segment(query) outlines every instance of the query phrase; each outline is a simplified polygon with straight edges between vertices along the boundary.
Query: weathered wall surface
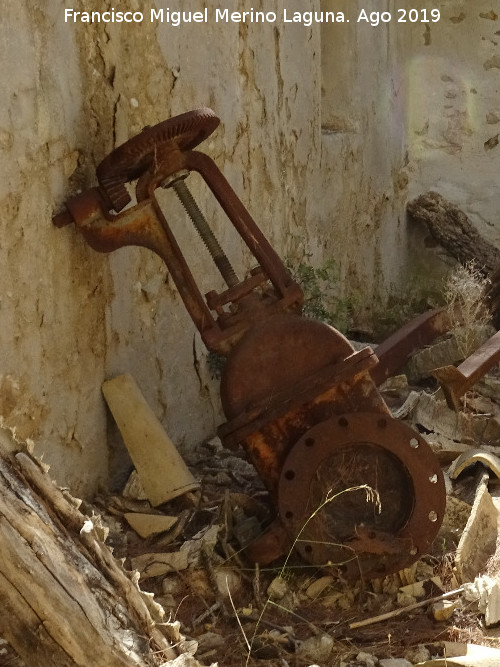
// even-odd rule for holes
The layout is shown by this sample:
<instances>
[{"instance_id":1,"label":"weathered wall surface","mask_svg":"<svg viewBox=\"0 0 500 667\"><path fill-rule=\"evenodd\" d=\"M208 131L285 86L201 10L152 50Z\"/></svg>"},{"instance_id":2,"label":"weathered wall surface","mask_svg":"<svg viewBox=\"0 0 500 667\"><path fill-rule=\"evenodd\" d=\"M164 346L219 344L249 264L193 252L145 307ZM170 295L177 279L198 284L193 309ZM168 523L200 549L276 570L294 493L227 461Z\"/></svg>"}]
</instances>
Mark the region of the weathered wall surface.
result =
<instances>
[{"instance_id":1,"label":"weathered wall surface","mask_svg":"<svg viewBox=\"0 0 500 667\"><path fill-rule=\"evenodd\" d=\"M217 381L212 379L203 347L160 261L149 252L129 247L108 256L95 254L71 228L56 230L51 224L51 215L69 195L92 184L95 165L114 147L147 125L198 106L212 106L221 117L222 127L205 145L278 249L284 251L290 232L303 234L306 204L318 153L319 75L319 33L299 26L190 24L180 28L151 24L64 24L64 5L80 10L111 9L112 2L61 3L55 1L8 3L2 16L0 42L4 101L0 109L1 169L1 345L2 349L0 411L5 424L15 429L20 438L32 438L59 480L81 493L90 493L108 473L106 412L99 387L105 378L121 372L132 372L174 441L183 447L213 433L220 420ZM180 230L182 244L203 290L221 285L187 221L172 208L172 225ZM249 268L240 245L218 211L213 226L237 267ZM200 10L202 1L176 3L179 10ZM152 3L130 0L129 7L148 13ZM217 209L201 191L200 204L213 214ZM174 9L173 3L158 2L156 6Z\"/></svg>"},{"instance_id":2,"label":"weathered wall surface","mask_svg":"<svg viewBox=\"0 0 500 667\"><path fill-rule=\"evenodd\" d=\"M404 64L407 52L405 31L394 20L374 26L365 21L356 22L363 8L367 15L389 11L395 16L395 3L389 0L378 2L324 0L321 4L324 10L342 10L350 23L324 24L321 28L322 61L321 142L321 160L317 169L321 183L308 218L317 222L317 237L326 239L326 252L340 263L343 288L355 294L358 304L356 317L358 326L367 325L383 304L388 291L398 289L407 263L407 247L405 209L408 180L406 146L406 86Z\"/></svg>"},{"instance_id":3,"label":"weathered wall surface","mask_svg":"<svg viewBox=\"0 0 500 667\"><path fill-rule=\"evenodd\" d=\"M490 83L498 72L494 51L494 20L481 19L469 42L468 18L433 28L429 47L421 27L355 25L358 9L395 9L392 1L365 3L355 0L314 0L306 7L315 11L345 11L352 23L328 25L225 23L195 24L100 24L64 23L64 6L84 11L111 9L112 0L68 2L7 2L0 23L0 56L4 102L0 107L0 253L3 270L0 279L0 416L21 438L32 438L60 481L79 493L90 493L109 473L108 439L111 446L111 472L122 455L109 435L100 385L105 378L123 372L132 372L154 410L182 449L213 433L220 420L217 381L212 378L204 349L160 260L147 251L128 247L106 257L91 250L71 227L57 231L51 224L51 215L69 195L94 184L95 165L114 147L146 126L198 106L211 106L221 118L221 127L204 144L282 257L310 254L312 264L333 256L340 266L342 283L338 288L359 293L359 324L369 320L378 299L400 283L409 259L404 208L409 193L434 185L432 173L446 172L448 188L466 188L471 206L480 186L484 202L495 190L493 171L474 189L465 176L466 159L493 166L497 153L482 146L495 133L496 113ZM166 194L162 200L202 291L222 287L204 250L179 209ZM240 275L252 264L220 212L193 176L193 189ZM126 7L148 15L151 7L190 11L219 6L216 2L128 0ZM456 52L448 41L462 38L468 44L460 59L433 68L431 60ZM476 127L470 120L470 100L482 100L481 114L491 114ZM453 108L453 118L446 120L446 112L433 113L437 91ZM304 11L304 2L277 0L272 8L280 17L284 8ZM248 1L228 2L233 11L248 10ZM461 3L439 3L459 17ZM432 100L414 92L421 84L432 91ZM272 9L262 0L254 1L253 9ZM482 207L480 214L491 221L492 210ZM451 139L438 143L449 124ZM469 86L471 68L478 76Z\"/></svg>"},{"instance_id":4,"label":"weathered wall surface","mask_svg":"<svg viewBox=\"0 0 500 667\"><path fill-rule=\"evenodd\" d=\"M408 85L408 148L411 168L410 197L432 189L437 191L464 210L475 225L488 240L498 246L500 242L499 208L500 192L500 147L498 143L500 128L500 28L498 4L484 1L470 2L464 0L440 2L442 20L437 24L431 25L425 40L414 39L411 52L406 64ZM426 7L431 7L433 3L425 2Z\"/></svg>"}]
</instances>

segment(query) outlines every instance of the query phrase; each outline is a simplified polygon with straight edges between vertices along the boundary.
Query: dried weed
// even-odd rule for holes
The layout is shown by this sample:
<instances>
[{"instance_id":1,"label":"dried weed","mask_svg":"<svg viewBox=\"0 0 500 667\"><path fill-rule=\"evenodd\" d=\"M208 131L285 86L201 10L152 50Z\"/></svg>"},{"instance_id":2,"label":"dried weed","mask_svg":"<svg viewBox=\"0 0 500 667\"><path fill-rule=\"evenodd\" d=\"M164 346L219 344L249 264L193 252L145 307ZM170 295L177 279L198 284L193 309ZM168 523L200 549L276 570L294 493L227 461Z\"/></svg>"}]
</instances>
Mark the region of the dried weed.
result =
<instances>
[{"instance_id":1,"label":"dried weed","mask_svg":"<svg viewBox=\"0 0 500 667\"><path fill-rule=\"evenodd\" d=\"M445 285L444 295L452 325L452 331L455 337L460 351L465 358L483 342L485 331L491 323L491 313L485 299L485 291L490 282L481 272L475 261L471 260L464 265L460 265L449 275Z\"/></svg>"}]
</instances>

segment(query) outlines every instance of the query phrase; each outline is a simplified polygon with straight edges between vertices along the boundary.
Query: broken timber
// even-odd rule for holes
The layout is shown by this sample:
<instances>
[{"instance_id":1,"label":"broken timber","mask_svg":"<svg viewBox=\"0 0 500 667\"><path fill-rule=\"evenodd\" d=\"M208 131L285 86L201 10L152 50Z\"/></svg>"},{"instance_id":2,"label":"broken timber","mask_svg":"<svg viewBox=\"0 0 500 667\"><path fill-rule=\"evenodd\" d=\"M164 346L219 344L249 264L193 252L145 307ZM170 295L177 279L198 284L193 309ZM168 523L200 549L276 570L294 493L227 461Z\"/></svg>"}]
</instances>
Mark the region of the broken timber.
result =
<instances>
[{"instance_id":1,"label":"broken timber","mask_svg":"<svg viewBox=\"0 0 500 667\"><path fill-rule=\"evenodd\" d=\"M409 202L407 208L410 217L418 222L424 223L433 239L458 261L463 264L474 261L478 268L491 282L486 294L490 301L490 306L495 327L500 329L500 250L485 239L475 228L465 213L436 192L430 191Z\"/></svg>"},{"instance_id":2,"label":"broken timber","mask_svg":"<svg viewBox=\"0 0 500 667\"><path fill-rule=\"evenodd\" d=\"M465 213L448 201L438 193L430 191L420 196L408 204L407 210L412 218L425 224L434 240L440 245L453 257L463 264L469 261L474 260L480 270L484 271L485 275L491 276L493 272L500 264L500 250L484 239L471 223Z\"/></svg>"},{"instance_id":3,"label":"broken timber","mask_svg":"<svg viewBox=\"0 0 500 667\"><path fill-rule=\"evenodd\" d=\"M0 636L5 638L25 663L39 667L80 667L91 665L102 667L129 667L155 665L154 652L160 653L166 659L175 659L178 655L153 618L159 611L122 569L98 535L91 521L78 510L52 482L39 463L23 452L13 457L4 455L0 448L0 551L2 555L0 566Z\"/></svg>"}]
</instances>

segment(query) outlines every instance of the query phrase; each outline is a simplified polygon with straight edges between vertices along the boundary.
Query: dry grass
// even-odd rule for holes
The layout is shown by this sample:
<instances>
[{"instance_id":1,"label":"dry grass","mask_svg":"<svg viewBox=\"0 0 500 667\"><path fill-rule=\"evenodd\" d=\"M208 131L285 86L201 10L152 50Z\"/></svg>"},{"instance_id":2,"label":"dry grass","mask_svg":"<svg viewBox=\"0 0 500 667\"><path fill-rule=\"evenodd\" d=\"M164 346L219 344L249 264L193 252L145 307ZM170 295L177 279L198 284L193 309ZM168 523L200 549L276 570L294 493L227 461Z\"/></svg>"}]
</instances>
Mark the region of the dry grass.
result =
<instances>
[{"instance_id":1,"label":"dry grass","mask_svg":"<svg viewBox=\"0 0 500 667\"><path fill-rule=\"evenodd\" d=\"M485 292L490 281L483 276L476 263L472 260L463 265L459 265L449 276L445 285L444 295L452 324L452 331L456 339L460 352L465 357L469 356L483 341L485 336L485 331L491 323L491 315L485 297Z\"/></svg>"}]
</instances>

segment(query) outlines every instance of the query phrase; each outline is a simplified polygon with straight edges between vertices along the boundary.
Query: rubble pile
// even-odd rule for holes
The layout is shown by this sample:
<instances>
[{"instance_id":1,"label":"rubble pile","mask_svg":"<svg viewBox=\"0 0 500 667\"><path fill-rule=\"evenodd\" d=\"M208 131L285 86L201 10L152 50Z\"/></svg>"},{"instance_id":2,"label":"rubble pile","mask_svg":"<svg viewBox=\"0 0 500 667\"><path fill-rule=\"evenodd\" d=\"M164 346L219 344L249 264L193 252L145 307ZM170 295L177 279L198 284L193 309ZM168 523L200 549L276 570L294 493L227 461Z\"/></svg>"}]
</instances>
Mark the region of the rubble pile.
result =
<instances>
[{"instance_id":1,"label":"rubble pile","mask_svg":"<svg viewBox=\"0 0 500 667\"><path fill-rule=\"evenodd\" d=\"M100 510L106 515L111 531L108 540L127 569L138 570L142 588L151 591L171 622L179 622L186 651L203 664L241 665L244 659L250 664L399 667L415 665L500 665L500 552L497 554L500 459L494 455L500 442L500 395L494 392L498 379L494 371L464 397L460 412L450 410L440 389L410 385L405 374L389 379L380 390L395 415L426 436L444 468L448 493L446 517L432 550L409 569L379 580L347 582L333 565L324 569L306 565L293 552L270 567L260 569L245 559L245 546L265 529L271 518L265 489L255 470L239 451L225 451L217 437L200 445L183 460L200 486L154 508L142 486L140 476L134 470L121 495L99 498Z\"/></svg>"},{"instance_id":2,"label":"rubble pile","mask_svg":"<svg viewBox=\"0 0 500 667\"><path fill-rule=\"evenodd\" d=\"M170 627L169 633L179 652L175 667L260 665L342 667L430 667L441 666L484 667L500 665L500 550L499 546L500 468L500 375L495 368L462 397L459 411L451 410L442 391L428 375L434 363L432 346L406 368L405 373L388 379L379 389L392 413L426 438L442 466L447 488L446 515L431 550L407 569L381 579L345 581L341 569L330 563L321 568L304 562L293 550L267 567L256 566L246 555L246 547L267 529L274 516L265 485L241 450L227 451L216 436L181 457L149 410L130 377L125 378L126 391L135 397L132 405L114 394L110 386L106 396L135 466L120 495L101 494L92 505L81 505L94 528L101 521L109 533L105 541L126 569L138 579L141 590L151 593L157 623ZM0 664L21 665L0 640ZM442 355L443 341L436 343L436 353ZM161 667L175 663L158 661Z\"/></svg>"}]
</instances>

